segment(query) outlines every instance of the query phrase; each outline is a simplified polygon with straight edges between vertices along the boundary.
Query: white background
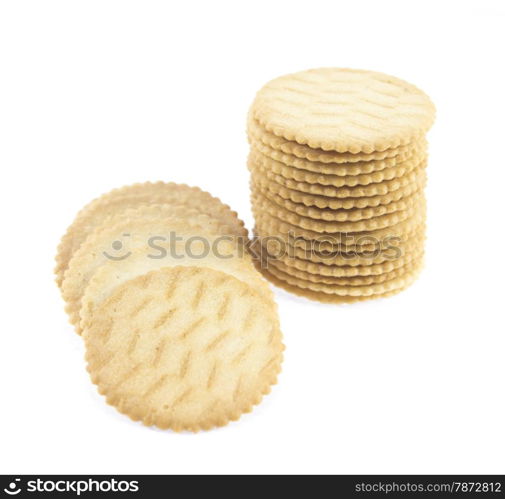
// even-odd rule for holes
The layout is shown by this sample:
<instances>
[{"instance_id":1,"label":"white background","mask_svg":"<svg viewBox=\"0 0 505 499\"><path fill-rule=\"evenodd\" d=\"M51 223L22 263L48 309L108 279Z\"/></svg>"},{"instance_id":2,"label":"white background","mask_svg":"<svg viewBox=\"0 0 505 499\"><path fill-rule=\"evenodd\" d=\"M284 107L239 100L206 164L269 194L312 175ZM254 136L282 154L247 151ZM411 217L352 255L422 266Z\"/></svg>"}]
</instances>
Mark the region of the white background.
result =
<instances>
[{"instance_id":1,"label":"white background","mask_svg":"<svg viewBox=\"0 0 505 499\"><path fill-rule=\"evenodd\" d=\"M504 87L505 9L503 2L397 2L277 1L273 2L27 1L17 0L0 3L0 118L2 310L0 317L0 380L1 384L0 473L505 473L505 459L503 209L505 113ZM83 343L68 324L52 273L56 244L78 210L91 199L112 188L139 181L160 179L199 185L234 207L252 228L248 191L246 113L255 93L267 80L285 73L322 65L373 69L405 78L425 90L437 105L437 122L430 133L429 215L426 269L410 290L390 299L347 306L321 305L276 292L287 349L280 383L254 412L222 429L192 435L152 430L130 421L105 404L90 382L83 361Z\"/></svg>"}]
</instances>

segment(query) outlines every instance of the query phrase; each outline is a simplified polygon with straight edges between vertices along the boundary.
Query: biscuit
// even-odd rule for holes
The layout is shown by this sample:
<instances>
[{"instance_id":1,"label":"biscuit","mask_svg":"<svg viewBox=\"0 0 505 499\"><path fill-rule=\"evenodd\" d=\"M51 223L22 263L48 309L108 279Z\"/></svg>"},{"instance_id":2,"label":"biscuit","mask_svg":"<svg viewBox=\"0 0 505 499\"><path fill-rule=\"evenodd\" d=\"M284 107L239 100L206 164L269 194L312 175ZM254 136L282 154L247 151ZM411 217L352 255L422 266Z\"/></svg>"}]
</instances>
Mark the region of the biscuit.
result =
<instances>
[{"instance_id":1,"label":"biscuit","mask_svg":"<svg viewBox=\"0 0 505 499\"><path fill-rule=\"evenodd\" d=\"M251 115L268 131L287 140L329 151L360 153L372 153L402 146L417 140L429 130L435 118L435 108L426 94L413 85L395 77L377 72L343 68L319 68L282 76L267 83L257 94L251 108Z\"/></svg>"},{"instance_id":2,"label":"biscuit","mask_svg":"<svg viewBox=\"0 0 505 499\"><path fill-rule=\"evenodd\" d=\"M320 233L347 232L357 232L377 230L392 226L408 219L421 209L424 204L424 193L418 193L415 203L402 210L367 219L346 222L317 220L299 215L289 211L282 207L270 201L264 196L260 194L252 194L252 210L256 217L258 213L266 212L275 217L298 227L303 230L307 230Z\"/></svg>"},{"instance_id":3,"label":"biscuit","mask_svg":"<svg viewBox=\"0 0 505 499\"><path fill-rule=\"evenodd\" d=\"M410 218L393 226L373 231L364 231L355 233L349 232L321 233L300 228L287 222L285 222L265 212L255 214L256 224L262 227L267 227L272 236L282 239L287 239L294 245L302 247L307 247L306 241L313 248L315 240L321 251L335 251L344 246L352 248L376 246L393 237L403 239L408 237L418 230L420 224L424 223L425 217L425 207Z\"/></svg>"},{"instance_id":4,"label":"biscuit","mask_svg":"<svg viewBox=\"0 0 505 499\"><path fill-rule=\"evenodd\" d=\"M251 150L266 157L292 167L303 171L307 171L319 174L326 174L342 176L353 176L378 172L395 166L403 162L410 160L414 157L426 154L427 147L426 140L421 140L409 146L394 156L382 159L363 161L340 163L332 163L313 161L295 156L272 148L257 139L250 138Z\"/></svg>"},{"instance_id":5,"label":"biscuit","mask_svg":"<svg viewBox=\"0 0 505 499\"><path fill-rule=\"evenodd\" d=\"M399 250L402 245L407 245L425 237L425 223L421 222L413 228L414 232L401 235L387 235L380 239L364 237L360 244L352 244L348 245L336 243L329 238L325 238L321 241L317 240L309 240L291 235L281 235L274 230L270 230L268 225L262 226L257 224L254 229L254 238L250 247L258 254L262 253L258 245L267 249L272 248L274 255L284 252L296 257L297 251L301 251L302 258L309 259L309 255L314 255L315 258L327 259L335 256L342 255L349 259L356 255L369 257L383 253L391 255Z\"/></svg>"},{"instance_id":6,"label":"biscuit","mask_svg":"<svg viewBox=\"0 0 505 499\"><path fill-rule=\"evenodd\" d=\"M260 257L254 262L271 282L294 293L323 302L344 303L367 297L389 296L408 286L417 276L424 252L426 205L423 191L426 181L427 147L425 135L434 122L435 108L427 95L413 85L392 76L370 71L333 68L320 68L282 76L269 82L257 93L248 113L247 134L251 148L247 163L251 176L251 202L255 223L255 238L250 250Z\"/></svg>"},{"instance_id":7,"label":"biscuit","mask_svg":"<svg viewBox=\"0 0 505 499\"><path fill-rule=\"evenodd\" d=\"M344 286L333 284L316 283L295 277L287 273L281 271L275 267L268 267L268 273L275 276L276 278L286 282L292 286L332 295L347 296L366 296L381 295L399 289L403 289L412 283L416 278L422 266L422 259L412 270L399 276L384 282L357 286Z\"/></svg>"},{"instance_id":8,"label":"biscuit","mask_svg":"<svg viewBox=\"0 0 505 499\"><path fill-rule=\"evenodd\" d=\"M79 247L93 229L102 223L105 217L126 209L138 206L142 204L183 204L189 207L198 207L201 211L234 228L237 235L246 236L247 232L235 213L226 205L216 198L198 188L180 184L159 182L155 183L148 182L141 184L135 184L117 189L101 196L90 203L80 211L62 239L58 248L55 271L57 284L61 287L65 271L74 251Z\"/></svg>"},{"instance_id":9,"label":"biscuit","mask_svg":"<svg viewBox=\"0 0 505 499\"><path fill-rule=\"evenodd\" d=\"M188 206L185 204L142 203L123 210L115 211L103 218L100 224L95 227L88 237L92 234L97 231L105 230L109 227L129 221L144 220L148 218L153 219L177 219L182 222L190 220L194 221L197 220L197 224L200 229L213 234L236 236L236 227L222 222L220 219L208 214L206 210L198 206Z\"/></svg>"},{"instance_id":10,"label":"biscuit","mask_svg":"<svg viewBox=\"0 0 505 499\"><path fill-rule=\"evenodd\" d=\"M381 294L379 294L368 296L343 296L318 292L292 285L284 281L269 273L267 269L263 269L262 271L265 276L271 283L287 292L295 295L299 297L326 304L336 304L340 305L345 304L350 304L365 301L372 299L387 298L399 293L407 288L401 288Z\"/></svg>"},{"instance_id":11,"label":"biscuit","mask_svg":"<svg viewBox=\"0 0 505 499\"><path fill-rule=\"evenodd\" d=\"M361 185L375 184L403 176L419 166L426 160L426 153L415 155L408 160L399 163L383 170L370 173L364 173L357 175L352 175L342 176L331 174L322 174L299 169L271 159L253 149L249 154L250 164L271 172L291 180L312 184L328 185L336 187L348 186L351 187Z\"/></svg>"},{"instance_id":12,"label":"biscuit","mask_svg":"<svg viewBox=\"0 0 505 499\"><path fill-rule=\"evenodd\" d=\"M346 221L354 221L367 219L407 209L418 200L418 196L413 194L396 201L386 204L362 208L338 209L319 208L311 206L307 206L302 203L296 203L282 197L266 189L262 190L252 185L251 190L254 195L258 195L261 191L262 195L277 205L285 209L301 216L318 220L343 222Z\"/></svg>"},{"instance_id":13,"label":"biscuit","mask_svg":"<svg viewBox=\"0 0 505 499\"><path fill-rule=\"evenodd\" d=\"M395 148L391 148L384 151L374 151L370 153L342 153L334 151L325 151L321 149L316 149L287 140L267 131L255 120L248 120L248 135L250 143L263 152L268 155L268 150L264 149L265 146L288 155L316 162L332 164L353 163L373 161L380 161L384 159L391 158L404 154L408 154L418 147L417 144L423 140L420 139L409 144Z\"/></svg>"},{"instance_id":14,"label":"biscuit","mask_svg":"<svg viewBox=\"0 0 505 499\"><path fill-rule=\"evenodd\" d=\"M381 263L395 259L407 254L423 245L425 239L424 230L405 240L392 241L382 247L378 246L375 250L363 251L345 251L337 250L334 252L321 252L317 251L312 248L306 249L284 244L277 240L273 241L265 240L263 250L270 255L270 259L278 257L295 258L304 261L318 263L330 266L338 265L341 266L363 266ZM263 240L260 237L259 242Z\"/></svg>"},{"instance_id":15,"label":"biscuit","mask_svg":"<svg viewBox=\"0 0 505 499\"><path fill-rule=\"evenodd\" d=\"M127 210L112 217L92 232L74 253L66 271L62 285L62 295L66 303L66 309L71 323L76 327L76 331L80 334L79 317L82 296L87 285L98 267L109 260L122 260L138 249L145 249L145 256L161 256L161 252L170 249L178 255L184 253L186 242L203 238L212 245L217 236L229 234L230 229L212 218L186 206L152 205ZM225 251L230 254L234 246L224 241L216 247L218 252ZM120 255L113 248L118 241L120 245Z\"/></svg>"},{"instance_id":16,"label":"biscuit","mask_svg":"<svg viewBox=\"0 0 505 499\"><path fill-rule=\"evenodd\" d=\"M152 258L150 248L140 247L134 250L128 258L118 261L104 261L94 269L93 275L85 289L81 299L80 318L80 327L82 331L86 329L93 314L94 309L108 297L116 287L138 276L160 269L183 265L187 266L208 268L229 274L253 287L268 299L272 300L272 293L268 285L261 275L256 270L249 255L234 243L225 241L220 244L219 253L213 252L205 252L205 246L203 242L196 241L193 246L193 255L184 251L183 241L175 252L167 252L163 255L159 254Z\"/></svg>"},{"instance_id":17,"label":"biscuit","mask_svg":"<svg viewBox=\"0 0 505 499\"><path fill-rule=\"evenodd\" d=\"M345 276L337 277L320 275L302 271L294 267L288 266L277 260L274 267L284 273L306 281L331 285L350 286L361 286L385 282L396 278L404 274L413 270L419 263L416 259L396 269L381 274L364 276L359 275L347 277Z\"/></svg>"},{"instance_id":18,"label":"biscuit","mask_svg":"<svg viewBox=\"0 0 505 499\"><path fill-rule=\"evenodd\" d=\"M277 267L278 262L289 267L293 267L299 270L320 276L337 277L348 277L378 275L390 272L404 266L419 258L423 255L424 251L423 247L413 249L407 253L395 258L380 263L376 263L361 265L328 265L321 263L316 263L296 257L284 256L275 256L270 259L268 255L264 256L263 264L268 270L272 267Z\"/></svg>"},{"instance_id":19,"label":"biscuit","mask_svg":"<svg viewBox=\"0 0 505 499\"><path fill-rule=\"evenodd\" d=\"M320 239L314 240L308 239L290 234L279 233L275 228L275 226L259 216L253 232L254 236L253 244L255 244L257 239L261 239L280 244L287 245L294 248L300 248L307 252L314 251L318 251L322 253L345 252L355 251L360 252L374 251L387 243L389 239L383 240L367 239L363 242L358 244L354 241L348 244L340 239L334 239L330 236L324 236Z\"/></svg>"},{"instance_id":20,"label":"biscuit","mask_svg":"<svg viewBox=\"0 0 505 499\"><path fill-rule=\"evenodd\" d=\"M254 164L249 159L248 166L253 173L253 178L264 177L284 187L305 193L338 198L352 198L381 196L397 190L419 180L425 170L426 164L425 160L417 167L406 175L379 183L360 186L349 187L349 186L336 187L328 185L315 184L287 179L282 176L269 171Z\"/></svg>"},{"instance_id":21,"label":"biscuit","mask_svg":"<svg viewBox=\"0 0 505 499\"><path fill-rule=\"evenodd\" d=\"M112 292L95 310L84 336L88 369L92 380L109 403L133 420L165 429L197 431L225 425L251 410L274 385L280 370L283 346L275 306L254 288L228 274L208 268L178 266L150 272L136 277L115 287Z\"/></svg>"},{"instance_id":22,"label":"biscuit","mask_svg":"<svg viewBox=\"0 0 505 499\"><path fill-rule=\"evenodd\" d=\"M315 194L310 194L285 187L271 180L265 178L252 172L251 176L252 184L258 187L264 192L267 190L293 202L309 206L313 206L323 209L327 208L332 210L343 209L363 208L384 205L397 201L423 189L426 182L426 174L423 170L420 175L415 177L412 182L395 190L385 194L367 197L347 198L336 198L332 196L327 196Z\"/></svg>"}]
</instances>

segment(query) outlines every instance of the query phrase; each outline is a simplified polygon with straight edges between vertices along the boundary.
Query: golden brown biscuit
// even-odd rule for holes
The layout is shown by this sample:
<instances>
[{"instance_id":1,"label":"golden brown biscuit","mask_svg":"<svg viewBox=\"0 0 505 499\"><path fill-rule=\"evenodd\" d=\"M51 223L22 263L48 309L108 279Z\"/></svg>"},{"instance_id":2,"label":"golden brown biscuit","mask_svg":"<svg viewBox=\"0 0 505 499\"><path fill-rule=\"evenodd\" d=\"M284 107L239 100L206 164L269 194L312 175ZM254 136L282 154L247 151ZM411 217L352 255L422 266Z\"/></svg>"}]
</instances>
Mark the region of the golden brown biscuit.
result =
<instances>
[{"instance_id":1,"label":"golden brown biscuit","mask_svg":"<svg viewBox=\"0 0 505 499\"><path fill-rule=\"evenodd\" d=\"M235 233L240 236L246 236L247 232L235 213L226 205L216 198L198 188L180 184L158 182L154 183L148 182L141 184L135 184L117 189L101 196L90 203L80 211L62 239L58 248L55 271L57 284L61 287L65 271L74 252L82 243L94 228L102 224L106 217L129 208L133 208L146 203L155 204L169 204L178 205L183 204L189 207L198 208L204 213L215 218L223 223L235 228Z\"/></svg>"},{"instance_id":2,"label":"golden brown biscuit","mask_svg":"<svg viewBox=\"0 0 505 499\"><path fill-rule=\"evenodd\" d=\"M273 240L269 238L258 238L257 243L262 245L263 250L261 254L267 254L269 257L269 261L276 259L282 260L292 258L309 263L320 263L329 266L364 266L378 264L400 258L407 255L411 252L423 247L425 238L424 230L421 230L405 240L391 238L379 246L372 250L362 250L361 248L349 249L345 248L336 250L332 252L320 251L317 246L306 248L302 248L289 244L285 244L277 239Z\"/></svg>"},{"instance_id":3,"label":"golden brown biscuit","mask_svg":"<svg viewBox=\"0 0 505 499\"><path fill-rule=\"evenodd\" d=\"M321 283L329 285L350 286L361 286L380 283L394 279L414 270L419 264L419 260L414 260L396 269L381 274L364 276L359 275L347 277L342 277L324 276L302 271L294 267L288 266L277 260L274 267L284 273L306 281L310 281L314 283Z\"/></svg>"},{"instance_id":4,"label":"golden brown biscuit","mask_svg":"<svg viewBox=\"0 0 505 499\"><path fill-rule=\"evenodd\" d=\"M293 141L289 141L266 130L254 119L248 119L248 135L250 143L269 156L267 147L275 151L302 159L332 165L359 163L380 161L387 159L409 154L418 149L418 144L423 142L422 138L414 141L406 145L388 149L384 151L374 151L370 153L356 153L328 151L303 145Z\"/></svg>"},{"instance_id":5,"label":"golden brown biscuit","mask_svg":"<svg viewBox=\"0 0 505 499\"><path fill-rule=\"evenodd\" d=\"M109 261L120 261L130 257L133 252L143 249L145 253L145 258L161 256L162 252L171 252L182 256L186 249L200 251L191 241L199 242L203 237L208 244L208 251L212 251L212 245L216 246L215 251L230 251L230 240L216 241L221 235L229 235L231 229L212 218L186 206L152 205L127 210L116 215L94 230L74 253L65 274L62 286L62 295L67 304L66 308L70 321L76 328L77 333L81 333L79 322L79 313L81 306L81 299L90 280L99 266ZM119 242L120 248L117 252L113 246ZM204 245L203 251L207 251Z\"/></svg>"},{"instance_id":6,"label":"golden brown biscuit","mask_svg":"<svg viewBox=\"0 0 505 499\"><path fill-rule=\"evenodd\" d=\"M356 175L348 175L344 176L325 173L317 173L296 168L274 160L252 149L249 156L249 163L259 168L292 180L312 184L328 185L336 187L365 185L374 184L404 176L427 160L425 153L415 155L405 161L399 162L393 166L382 170L369 173L364 173Z\"/></svg>"},{"instance_id":7,"label":"golden brown biscuit","mask_svg":"<svg viewBox=\"0 0 505 499\"><path fill-rule=\"evenodd\" d=\"M340 305L344 304L348 304L365 301L372 299L387 298L399 293L407 288L401 288L381 294L379 294L368 296L343 296L318 292L292 285L280 279L268 272L268 269L264 269L262 272L269 281L279 288L280 288L291 294L314 301L329 304L336 304Z\"/></svg>"},{"instance_id":8,"label":"golden brown biscuit","mask_svg":"<svg viewBox=\"0 0 505 499\"><path fill-rule=\"evenodd\" d=\"M300 158L292 154L288 154L267 145L260 140L250 136L249 139L252 150L271 159L300 170L307 171L319 174L327 174L341 176L353 176L378 172L393 167L402 162L408 161L414 157L422 154L426 154L427 146L426 140L423 139L399 150L394 156L381 159L373 159L351 162L330 163ZM384 155L384 153L375 153L377 154ZM313 154L314 150L310 150Z\"/></svg>"},{"instance_id":9,"label":"golden brown biscuit","mask_svg":"<svg viewBox=\"0 0 505 499\"><path fill-rule=\"evenodd\" d=\"M319 68L282 76L267 83L257 94L251 108L251 115L268 131L284 139L328 151L359 153L371 153L405 145L417 140L429 130L435 118L435 108L426 94L413 85L395 77L376 72L344 68Z\"/></svg>"},{"instance_id":10,"label":"golden brown biscuit","mask_svg":"<svg viewBox=\"0 0 505 499\"><path fill-rule=\"evenodd\" d=\"M254 194L251 196L253 213L257 216L262 213L265 212L281 220L296 226L303 230L320 233L351 232L357 232L370 231L382 229L392 226L411 218L422 210L425 203L424 197L424 193L414 194L417 198L413 204L401 210L371 218L353 221L333 221L317 220L310 218L301 216L286 209L270 201L264 196L260 194Z\"/></svg>"},{"instance_id":11,"label":"golden brown biscuit","mask_svg":"<svg viewBox=\"0 0 505 499\"><path fill-rule=\"evenodd\" d=\"M404 176L381 182L362 186L357 186L351 187L347 186L337 187L329 185L314 184L288 179L282 176L269 171L254 164L249 159L248 166L253 174L253 178L262 177L266 178L286 188L305 193L321 196L325 196L337 198L354 198L382 196L405 187L408 185L421 180L426 166L426 161L421 162L421 164Z\"/></svg>"},{"instance_id":12,"label":"golden brown biscuit","mask_svg":"<svg viewBox=\"0 0 505 499\"><path fill-rule=\"evenodd\" d=\"M251 184L259 188L265 193L269 191L293 202L307 206L314 206L321 209L327 208L332 210L374 207L381 205L386 205L398 201L415 193L424 188L426 181L426 173L425 171L411 180L413 181L393 191L369 197L344 198L306 193L282 186L273 180L268 179L253 171L251 174Z\"/></svg>"},{"instance_id":13,"label":"golden brown biscuit","mask_svg":"<svg viewBox=\"0 0 505 499\"><path fill-rule=\"evenodd\" d=\"M252 195L261 195L277 205L291 212L304 217L317 220L342 222L349 221L356 221L373 218L387 214L407 209L414 204L420 196L413 194L387 204L362 208L340 209L319 208L311 206L307 206L302 203L297 203L278 195L267 189L262 190L253 184L251 188Z\"/></svg>"},{"instance_id":14,"label":"golden brown biscuit","mask_svg":"<svg viewBox=\"0 0 505 499\"><path fill-rule=\"evenodd\" d=\"M335 246L340 245L352 247L361 246L377 245L386 238L397 237L403 239L414 233L425 220L426 208L424 203L420 210L413 215L402 222L381 229L356 232L344 232L340 231L329 233L323 233L311 230L301 228L272 215L265 211L256 211L255 216L257 223L263 226L268 226L273 235L277 235L281 238L288 237L304 247L303 239L311 243L316 240L321 251L335 251Z\"/></svg>"},{"instance_id":15,"label":"golden brown biscuit","mask_svg":"<svg viewBox=\"0 0 505 499\"><path fill-rule=\"evenodd\" d=\"M321 283L316 283L310 280L305 280L284 272L273 266L268 267L267 272L279 279L286 282L292 286L310 290L316 292L321 292L331 295L360 297L365 296L382 295L389 292L404 288L411 284L417 277L422 265L421 260L413 269L394 278L383 282L364 285L353 286Z\"/></svg>"},{"instance_id":16,"label":"golden brown biscuit","mask_svg":"<svg viewBox=\"0 0 505 499\"><path fill-rule=\"evenodd\" d=\"M381 263L370 263L365 261L360 265L328 265L321 263L316 263L305 259L301 259L297 257L281 256L276 255L270 259L268 254L263 256L263 261L262 265L268 270L272 267L280 268L280 264L319 276L338 277L348 277L378 275L390 272L419 259L424 253L424 247L418 247L398 257L387 260Z\"/></svg>"},{"instance_id":17,"label":"golden brown biscuit","mask_svg":"<svg viewBox=\"0 0 505 499\"><path fill-rule=\"evenodd\" d=\"M92 380L110 404L134 420L165 429L196 431L224 425L252 409L276 382L282 359L283 346L274 304L249 285L225 273L211 269L178 266L146 273L119 285L94 311L84 335L88 367Z\"/></svg>"}]
</instances>

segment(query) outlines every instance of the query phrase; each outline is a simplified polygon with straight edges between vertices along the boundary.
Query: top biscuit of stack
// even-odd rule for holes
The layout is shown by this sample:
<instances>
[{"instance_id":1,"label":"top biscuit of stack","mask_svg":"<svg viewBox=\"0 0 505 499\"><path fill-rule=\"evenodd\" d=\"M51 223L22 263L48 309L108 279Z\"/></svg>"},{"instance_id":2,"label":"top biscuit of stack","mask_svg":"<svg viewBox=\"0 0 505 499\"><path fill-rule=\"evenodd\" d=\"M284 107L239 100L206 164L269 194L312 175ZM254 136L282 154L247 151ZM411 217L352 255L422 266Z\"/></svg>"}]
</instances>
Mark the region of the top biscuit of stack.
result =
<instances>
[{"instance_id":1,"label":"top biscuit of stack","mask_svg":"<svg viewBox=\"0 0 505 499\"><path fill-rule=\"evenodd\" d=\"M395 77L380 73L362 70L331 68L320 68L282 76L267 83L258 93L251 109L250 120L261 127L264 132L312 149L363 155L392 150L419 140L431 126L434 120L435 109L429 98L415 86ZM300 157L296 152L294 143L291 152Z\"/></svg>"}]
</instances>

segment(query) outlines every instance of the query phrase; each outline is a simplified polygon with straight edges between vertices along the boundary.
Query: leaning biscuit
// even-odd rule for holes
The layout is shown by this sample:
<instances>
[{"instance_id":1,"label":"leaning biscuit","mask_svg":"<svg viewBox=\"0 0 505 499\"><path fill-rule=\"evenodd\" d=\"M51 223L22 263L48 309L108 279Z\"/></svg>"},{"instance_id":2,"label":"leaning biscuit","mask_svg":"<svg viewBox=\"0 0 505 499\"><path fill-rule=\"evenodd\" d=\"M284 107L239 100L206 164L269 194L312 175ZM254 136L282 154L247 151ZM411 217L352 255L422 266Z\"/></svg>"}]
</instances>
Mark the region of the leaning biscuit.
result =
<instances>
[{"instance_id":1,"label":"leaning biscuit","mask_svg":"<svg viewBox=\"0 0 505 499\"><path fill-rule=\"evenodd\" d=\"M382 151L408 144L418 139L428 131L434 121L435 109L429 97L415 86L396 77L376 72L344 68L319 68L282 76L267 83L257 94L251 108L251 115L266 130L289 141L328 151L356 153Z\"/></svg>"},{"instance_id":2,"label":"leaning biscuit","mask_svg":"<svg viewBox=\"0 0 505 499\"><path fill-rule=\"evenodd\" d=\"M178 266L150 272L118 285L96 309L84 336L88 369L92 380L110 404L134 420L165 429L196 431L224 425L252 409L276 382L282 360L283 345L276 310L272 301L244 282L223 272L207 268Z\"/></svg>"},{"instance_id":3,"label":"leaning biscuit","mask_svg":"<svg viewBox=\"0 0 505 499\"><path fill-rule=\"evenodd\" d=\"M114 213L146 203L183 204L189 207L199 207L207 214L235 228L236 234L242 236L246 236L247 232L235 213L226 205L216 198L198 188L180 184L159 182L155 183L148 182L141 184L135 184L114 190L94 200L80 211L62 239L58 248L55 271L57 284L61 287L65 271L74 251L80 246L87 236L94 228L102 223L105 217Z\"/></svg>"},{"instance_id":4,"label":"leaning biscuit","mask_svg":"<svg viewBox=\"0 0 505 499\"><path fill-rule=\"evenodd\" d=\"M184 206L154 205L125 211L120 216L116 216L114 223L106 223L92 232L74 254L65 273L62 289L62 295L66 303L66 309L71 324L75 325L77 333L81 333L79 322L79 313L83 294L96 269L108 261L118 261L129 257L132 252L144 248L146 257L157 256L159 252L171 250L184 251L186 245L196 238L198 240L205 238L209 245L214 243L217 237L229 234L229 229L210 217ZM120 247L119 252L113 248L118 242ZM224 249L229 252L229 242ZM223 249L220 243L217 252Z\"/></svg>"},{"instance_id":5,"label":"leaning biscuit","mask_svg":"<svg viewBox=\"0 0 505 499\"><path fill-rule=\"evenodd\" d=\"M218 251L209 250L208 242L212 245L212 235L204 235L205 240L197 240L192 243L192 250L188 253L184 240L179 242L169 251L162 253L154 252L151 248L140 245L124 260L102 262L94 271L93 275L85 289L81 299L80 318L80 331L84 330L88 327L94 311L112 292L118 286L141 275L160 269L183 265L187 266L208 268L227 273L253 287L268 299L272 299L272 292L264 279L255 269L252 260L242 247L233 242L220 240Z\"/></svg>"},{"instance_id":6,"label":"leaning biscuit","mask_svg":"<svg viewBox=\"0 0 505 499\"><path fill-rule=\"evenodd\" d=\"M184 204L167 203L147 203L137 204L131 208L126 208L123 210L115 211L103 218L102 222L96 226L94 230L88 234L88 237L95 232L105 230L110 227L118 224L122 224L128 221L133 221L151 219L172 219L176 218L182 222L188 222L198 217L198 227L207 232L224 235L225 234L236 237L236 226L224 223L220 219L208 214L206 209L200 206L188 206Z\"/></svg>"}]
</instances>

